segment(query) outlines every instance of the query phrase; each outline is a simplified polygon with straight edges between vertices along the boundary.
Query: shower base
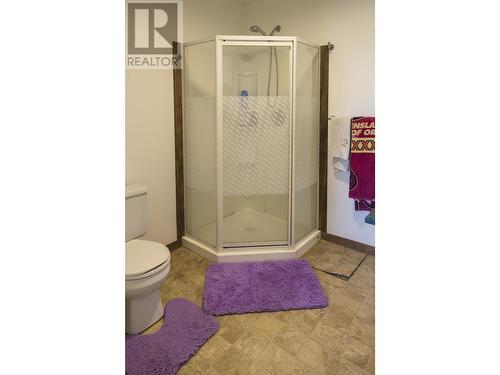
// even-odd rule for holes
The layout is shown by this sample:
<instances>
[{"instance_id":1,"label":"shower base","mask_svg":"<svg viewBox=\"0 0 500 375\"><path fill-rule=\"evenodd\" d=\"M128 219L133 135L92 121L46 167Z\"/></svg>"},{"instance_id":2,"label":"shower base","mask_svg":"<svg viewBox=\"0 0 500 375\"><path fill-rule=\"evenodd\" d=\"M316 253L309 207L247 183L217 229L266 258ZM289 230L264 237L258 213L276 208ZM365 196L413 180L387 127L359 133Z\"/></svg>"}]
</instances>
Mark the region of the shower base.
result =
<instances>
[{"instance_id":1,"label":"shower base","mask_svg":"<svg viewBox=\"0 0 500 375\"><path fill-rule=\"evenodd\" d=\"M294 259L300 257L320 239L320 231L316 230L306 236L294 246L287 246L288 227L285 219L255 210L247 208L225 217L223 222L224 242L227 247L218 250L208 244L215 244L216 222L211 223L192 231L192 235L183 236L183 246L208 259L219 262L232 262L289 259ZM253 243L272 242L277 245L252 246ZM245 246L237 246L245 242Z\"/></svg>"},{"instance_id":2,"label":"shower base","mask_svg":"<svg viewBox=\"0 0 500 375\"><path fill-rule=\"evenodd\" d=\"M285 219L255 210L247 208L225 217L223 223L224 239L225 243L262 242L276 241L287 242L287 223ZM214 222L197 229L193 231L193 235L203 241L209 243L215 243L215 229L216 223Z\"/></svg>"}]
</instances>

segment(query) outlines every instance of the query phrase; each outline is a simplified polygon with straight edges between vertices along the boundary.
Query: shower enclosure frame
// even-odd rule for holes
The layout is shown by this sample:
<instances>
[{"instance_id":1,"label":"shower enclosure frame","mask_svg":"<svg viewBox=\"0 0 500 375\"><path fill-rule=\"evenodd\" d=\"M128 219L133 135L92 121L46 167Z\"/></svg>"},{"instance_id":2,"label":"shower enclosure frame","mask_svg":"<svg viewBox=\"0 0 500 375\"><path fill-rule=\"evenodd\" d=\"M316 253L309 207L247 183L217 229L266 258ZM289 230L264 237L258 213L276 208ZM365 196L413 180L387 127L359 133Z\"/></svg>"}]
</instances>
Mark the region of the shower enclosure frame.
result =
<instances>
[{"instance_id":1,"label":"shower enclosure frame","mask_svg":"<svg viewBox=\"0 0 500 375\"><path fill-rule=\"evenodd\" d=\"M316 172L318 176L316 190L316 228L295 244L295 231L293 230L295 214L295 177L294 173L295 159L296 97L296 73L298 45L300 43L318 50L318 59L320 55L320 46L303 40L293 36L218 35L214 38L188 42L183 45L184 50L188 47L209 42L215 42L216 118L216 244L215 248L184 233L182 239L183 246L208 259L220 262L256 261L274 259L292 259L300 257L316 243L321 237L319 218L320 213L319 206L319 165ZM224 179L223 140L224 136L223 117L223 46L289 47L289 70L288 74L290 89L289 127L288 192L287 241L245 242L224 244L223 236L224 214ZM318 141L320 138L320 125L318 121ZM184 206L186 208L187 194L184 194ZM319 78L320 66L319 60L317 68ZM320 158L320 149L318 144L318 161ZM185 95L184 82L183 78L183 95ZM318 99L318 113L320 111ZM185 111L184 104L181 110ZM184 137L187 132L183 131ZM186 171L184 169L184 180Z\"/></svg>"}]
</instances>

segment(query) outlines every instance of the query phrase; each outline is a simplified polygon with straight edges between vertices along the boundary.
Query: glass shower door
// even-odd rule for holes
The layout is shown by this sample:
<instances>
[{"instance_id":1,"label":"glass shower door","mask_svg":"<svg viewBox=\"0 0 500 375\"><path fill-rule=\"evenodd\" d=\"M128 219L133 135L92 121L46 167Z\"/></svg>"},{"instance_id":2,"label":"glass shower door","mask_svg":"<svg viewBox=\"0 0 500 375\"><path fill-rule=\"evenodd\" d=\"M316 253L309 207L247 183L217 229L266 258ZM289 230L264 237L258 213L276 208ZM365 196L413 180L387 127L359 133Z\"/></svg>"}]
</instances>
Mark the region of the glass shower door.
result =
<instances>
[{"instance_id":1,"label":"glass shower door","mask_svg":"<svg viewBox=\"0 0 500 375\"><path fill-rule=\"evenodd\" d=\"M223 247L233 247L267 245L288 245L290 233L290 189L291 183L290 168L291 152L292 44L288 42L226 42L222 41L222 64L219 71L222 75L221 89L222 113L222 132L222 226L221 231Z\"/></svg>"},{"instance_id":2,"label":"glass shower door","mask_svg":"<svg viewBox=\"0 0 500 375\"><path fill-rule=\"evenodd\" d=\"M319 135L319 49L298 41L297 47L296 68L296 97L295 102L296 108L294 154L294 217L293 221L294 239L296 243L301 240L317 228L318 220L318 208Z\"/></svg>"}]
</instances>

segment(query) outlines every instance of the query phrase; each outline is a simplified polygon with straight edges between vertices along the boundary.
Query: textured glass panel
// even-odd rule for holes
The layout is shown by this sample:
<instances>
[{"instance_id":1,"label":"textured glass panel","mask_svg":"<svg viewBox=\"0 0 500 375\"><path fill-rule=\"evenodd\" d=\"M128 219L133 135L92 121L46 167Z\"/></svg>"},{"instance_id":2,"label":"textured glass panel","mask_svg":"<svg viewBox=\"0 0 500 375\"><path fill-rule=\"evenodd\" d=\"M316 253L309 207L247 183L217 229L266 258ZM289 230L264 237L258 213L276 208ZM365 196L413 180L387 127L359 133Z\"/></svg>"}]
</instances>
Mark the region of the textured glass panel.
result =
<instances>
[{"instance_id":1,"label":"textured glass panel","mask_svg":"<svg viewBox=\"0 0 500 375\"><path fill-rule=\"evenodd\" d=\"M212 246L216 246L216 114L215 57L215 42L208 42L190 46L185 49L184 64L184 133L185 207L186 233L190 236L198 239Z\"/></svg>"},{"instance_id":2,"label":"textured glass panel","mask_svg":"<svg viewBox=\"0 0 500 375\"><path fill-rule=\"evenodd\" d=\"M223 237L225 245L241 243L275 242L286 243L288 239L289 189L290 128L290 106L289 47L268 47L246 46L223 46L223 146L224 214Z\"/></svg>"},{"instance_id":3,"label":"textured glass panel","mask_svg":"<svg viewBox=\"0 0 500 375\"><path fill-rule=\"evenodd\" d=\"M294 226L296 242L317 228L317 196L318 192L319 146L319 49L298 43L297 56L296 79L296 116L295 139L295 163L294 167L295 177L295 209Z\"/></svg>"}]
</instances>

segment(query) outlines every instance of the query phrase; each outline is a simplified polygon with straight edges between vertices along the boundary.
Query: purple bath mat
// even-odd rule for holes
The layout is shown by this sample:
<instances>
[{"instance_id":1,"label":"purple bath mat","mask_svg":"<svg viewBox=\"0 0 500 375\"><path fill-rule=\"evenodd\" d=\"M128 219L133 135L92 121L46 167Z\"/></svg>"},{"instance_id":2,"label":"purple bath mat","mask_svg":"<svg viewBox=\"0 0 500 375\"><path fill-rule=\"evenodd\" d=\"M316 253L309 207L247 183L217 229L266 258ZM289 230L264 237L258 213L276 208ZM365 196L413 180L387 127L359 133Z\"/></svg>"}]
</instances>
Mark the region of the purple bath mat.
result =
<instances>
[{"instance_id":1,"label":"purple bath mat","mask_svg":"<svg viewBox=\"0 0 500 375\"><path fill-rule=\"evenodd\" d=\"M318 308L328 306L328 301L312 268L306 260L297 260L212 264L207 268L203 302L204 310L213 315L297 309Z\"/></svg>"},{"instance_id":2,"label":"purple bath mat","mask_svg":"<svg viewBox=\"0 0 500 375\"><path fill-rule=\"evenodd\" d=\"M171 301L166 305L164 313L164 324L158 332L148 335L134 335L126 337L126 375L166 375L175 374L184 363L197 352L200 347L219 329L219 323L215 318L205 313L196 305L182 298L178 298Z\"/></svg>"}]
</instances>

